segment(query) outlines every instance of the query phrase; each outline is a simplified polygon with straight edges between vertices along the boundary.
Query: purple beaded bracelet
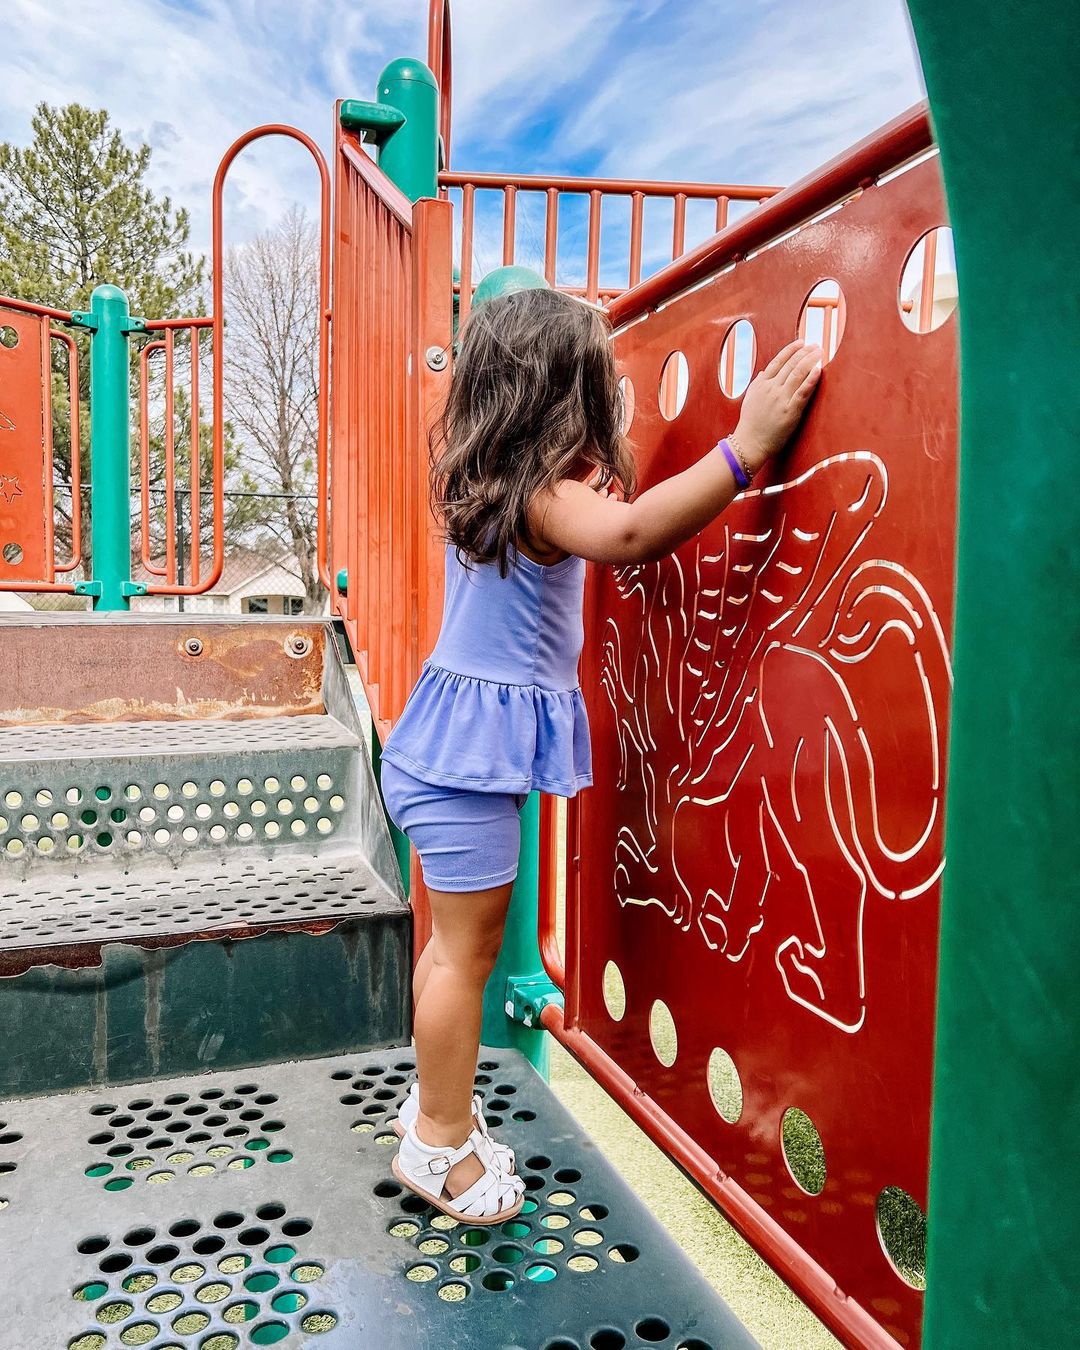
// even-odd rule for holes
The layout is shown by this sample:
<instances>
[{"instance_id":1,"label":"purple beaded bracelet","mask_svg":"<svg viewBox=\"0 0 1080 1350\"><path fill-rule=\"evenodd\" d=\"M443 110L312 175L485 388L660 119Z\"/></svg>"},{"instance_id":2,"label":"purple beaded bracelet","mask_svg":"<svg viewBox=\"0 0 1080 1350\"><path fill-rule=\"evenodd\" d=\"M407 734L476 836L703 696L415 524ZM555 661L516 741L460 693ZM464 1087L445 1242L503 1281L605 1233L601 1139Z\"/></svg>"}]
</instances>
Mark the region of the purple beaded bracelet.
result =
<instances>
[{"instance_id":1,"label":"purple beaded bracelet","mask_svg":"<svg viewBox=\"0 0 1080 1350\"><path fill-rule=\"evenodd\" d=\"M750 481L736 455L726 439L719 442L719 447L723 453L732 471L739 489L743 490L749 487Z\"/></svg>"}]
</instances>

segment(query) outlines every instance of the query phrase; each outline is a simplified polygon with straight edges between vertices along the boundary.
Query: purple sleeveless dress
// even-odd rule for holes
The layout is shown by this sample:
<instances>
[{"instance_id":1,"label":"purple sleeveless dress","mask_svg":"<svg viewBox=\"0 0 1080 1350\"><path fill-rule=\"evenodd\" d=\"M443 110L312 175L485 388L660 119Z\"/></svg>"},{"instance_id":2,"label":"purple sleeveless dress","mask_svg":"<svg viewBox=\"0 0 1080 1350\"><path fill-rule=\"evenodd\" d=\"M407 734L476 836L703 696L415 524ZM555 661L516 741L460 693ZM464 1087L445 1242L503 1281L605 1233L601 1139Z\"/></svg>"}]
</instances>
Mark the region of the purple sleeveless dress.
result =
<instances>
[{"instance_id":1,"label":"purple sleeveless dress","mask_svg":"<svg viewBox=\"0 0 1080 1350\"><path fill-rule=\"evenodd\" d=\"M508 576L501 579L496 563L463 565L453 545L446 548L444 612L439 639L383 751L383 758L424 783L483 793L523 794L535 789L570 798L593 781L588 719L576 672L583 641L582 610L585 562L574 556L546 567L512 550Z\"/></svg>"}]
</instances>

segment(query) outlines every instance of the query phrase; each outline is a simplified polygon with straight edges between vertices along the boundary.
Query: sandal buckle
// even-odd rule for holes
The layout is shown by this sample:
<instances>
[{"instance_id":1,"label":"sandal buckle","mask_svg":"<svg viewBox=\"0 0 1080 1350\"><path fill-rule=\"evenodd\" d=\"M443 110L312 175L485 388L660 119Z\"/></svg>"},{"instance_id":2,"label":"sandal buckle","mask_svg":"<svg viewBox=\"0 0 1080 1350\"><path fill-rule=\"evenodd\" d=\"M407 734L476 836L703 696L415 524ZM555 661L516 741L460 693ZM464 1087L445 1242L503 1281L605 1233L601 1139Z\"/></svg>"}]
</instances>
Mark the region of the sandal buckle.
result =
<instances>
[{"instance_id":1,"label":"sandal buckle","mask_svg":"<svg viewBox=\"0 0 1080 1350\"><path fill-rule=\"evenodd\" d=\"M434 1175L443 1175L449 1172L453 1164L450 1158L446 1155L442 1155L429 1161L429 1171Z\"/></svg>"}]
</instances>

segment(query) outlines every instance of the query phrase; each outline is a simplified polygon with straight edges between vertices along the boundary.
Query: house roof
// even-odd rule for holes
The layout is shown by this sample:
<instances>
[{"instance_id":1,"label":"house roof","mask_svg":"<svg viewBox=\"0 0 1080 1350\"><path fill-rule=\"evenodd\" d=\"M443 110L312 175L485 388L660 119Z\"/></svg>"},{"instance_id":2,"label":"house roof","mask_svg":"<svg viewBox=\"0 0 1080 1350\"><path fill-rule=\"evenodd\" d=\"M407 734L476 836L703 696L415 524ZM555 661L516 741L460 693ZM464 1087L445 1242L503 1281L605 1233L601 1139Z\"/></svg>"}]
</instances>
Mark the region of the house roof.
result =
<instances>
[{"instance_id":1,"label":"house roof","mask_svg":"<svg viewBox=\"0 0 1080 1350\"><path fill-rule=\"evenodd\" d=\"M274 551L262 550L234 550L226 555L221 577L212 590L217 593L231 594L279 567L299 579L296 570L295 558L288 551L279 549ZM147 583L159 580L156 574L149 573L140 563L133 566L133 580ZM204 574L209 564L204 561Z\"/></svg>"}]
</instances>

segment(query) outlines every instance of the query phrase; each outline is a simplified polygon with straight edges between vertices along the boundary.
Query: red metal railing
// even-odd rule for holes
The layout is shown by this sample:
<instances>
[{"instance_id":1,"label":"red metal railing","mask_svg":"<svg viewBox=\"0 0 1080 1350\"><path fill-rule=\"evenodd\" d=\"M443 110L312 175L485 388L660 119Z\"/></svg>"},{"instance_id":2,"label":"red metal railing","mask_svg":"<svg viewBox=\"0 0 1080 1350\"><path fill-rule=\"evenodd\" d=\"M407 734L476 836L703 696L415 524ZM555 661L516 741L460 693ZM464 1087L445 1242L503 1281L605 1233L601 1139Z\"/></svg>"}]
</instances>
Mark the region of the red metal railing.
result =
<instances>
[{"instance_id":1,"label":"red metal railing","mask_svg":"<svg viewBox=\"0 0 1080 1350\"><path fill-rule=\"evenodd\" d=\"M317 564L320 578L329 589L327 496L329 419L331 186L328 167L315 141L303 131L275 123L254 128L236 140L223 157L215 175L212 200L212 316L148 321L146 330L156 335L140 353L139 372L141 551L142 565L151 578L146 593L162 595L194 595L212 590L221 578L225 560L225 415L224 411L226 323L224 291L224 192L230 168L241 152L258 139L281 136L294 140L308 150L316 166L320 183L318 382L316 422L317 500ZM190 518L185 581L179 581L179 569L185 560L178 555L176 519L178 469L174 407L176 340L179 334L187 341L190 432L187 444ZM164 558L153 559L150 535L150 359L159 352L164 354L163 504ZM210 566L204 573L201 554L202 463L200 441L200 333L209 334L211 350Z\"/></svg>"},{"instance_id":2,"label":"red metal railing","mask_svg":"<svg viewBox=\"0 0 1080 1350\"><path fill-rule=\"evenodd\" d=\"M448 169L450 164L451 131L452 127L452 53L450 0L429 0L428 50L428 64L436 79L439 90L439 134L442 144L441 168Z\"/></svg>"},{"instance_id":3,"label":"red metal railing","mask_svg":"<svg viewBox=\"0 0 1080 1350\"><path fill-rule=\"evenodd\" d=\"M474 258L478 196L494 194L502 195L501 225L496 227L488 244L504 266L516 262L519 194L541 194L544 201L543 273L549 284L594 302L608 301L640 282L646 262L643 254L646 202L671 210L670 258L679 259L687 248L687 204L702 201L714 208L709 232L726 228L732 203L757 204L778 192L775 187L533 175L443 171L439 176L441 194L460 196L461 230L460 257L460 302L462 319L467 314L475 287ZM560 207L569 199L588 199L584 247L571 248L560 237ZM605 202L629 201L629 225L626 240L606 246L603 219ZM627 281L613 284L602 282L601 273L618 271ZM563 273L568 266L585 278L580 285L568 280Z\"/></svg>"},{"instance_id":4,"label":"red metal railing","mask_svg":"<svg viewBox=\"0 0 1080 1350\"><path fill-rule=\"evenodd\" d=\"M80 565L82 548L80 437L80 391L78 349L71 334L53 327L54 323L71 324L71 312L9 298L0 298L0 468L0 590L73 592L75 584L72 580L56 581L57 573L71 573ZM68 485L62 485L71 496L70 556L59 562L54 554L57 520L52 393L52 349L55 342L65 346L68 393L68 425L72 449Z\"/></svg>"},{"instance_id":5,"label":"red metal railing","mask_svg":"<svg viewBox=\"0 0 1080 1350\"><path fill-rule=\"evenodd\" d=\"M739 404L721 388L723 340L739 319L754 324L758 364L799 330L808 298L826 277L836 281L830 363L804 428L783 461L673 558L638 568L589 570L582 682L590 708L596 763L617 766L616 781L573 800L567 813L565 954L555 938L557 817L550 802L542 807L540 941L549 975L565 989L565 1011L549 1005L542 1020L635 1119L689 1173L846 1345L864 1347L915 1346L920 1335L919 1212L925 1212L943 776L950 680L947 641L952 605L957 390L955 325L913 332L903 321L898 279L914 246L947 219L936 158L912 163L933 144L924 109L914 110L611 304L618 360L635 392L629 433L644 487L691 462L736 422ZM673 352L687 358L678 410L665 405L661 373ZM924 259L924 292L933 290L933 259ZM850 249L853 232L874 248Z\"/></svg>"},{"instance_id":6,"label":"red metal railing","mask_svg":"<svg viewBox=\"0 0 1080 1350\"><path fill-rule=\"evenodd\" d=\"M426 432L435 402L447 385L451 335L451 207L431 199L413 206L363 151L356 135L337 124L335 158L334 309L341 318L335 330L332 383L335 436L332 475L332 569L335 577L334 606L346 621L380 737L385 739L432 644L442 610L442 548L428 505Z\"/></svg>"},{"instance_id":7,"label":"red metal railing","mask_svg":"<svg viewBox=\"0 0 1080 1350\"><path fill-rule=\"evenodd\" d=\"M330 176L324 157L312 138L295 128L277 124L258 127L241 136L224 155L214 179L212 207L212 316L148 320L144 330L152 335L138 359L140 551L148 595L193 595L212 590L221 578L225 560L225 419L224 192L229 170L239 154L255 140L280 135L300 143L312 155L320 180L319 301L317 424L317 563L320 578L329 589L327 484L328 475L330 331ZM71 323L72 313L13 299L0 298L0 326L14 334L11 346L1 344L3 398L0 404L0 433L15 444L4 447L9 471L0 482L0 589L73 591L77 583L56 581L56 573L73 571L81 560L80 455L72 454L71 557L60 563L54 559L55 523L50 343L56 340L67 345L72 443L79 445L78 351L70 335L50 328L51 322ZM151 537L151 358L163 353L163 557L154 558ZM178 481L185 467L179 463L175 418L177 337L186 351L190 432L186 446L190 526L185 556L181 556L177 536ZM211 398L209 482L211 553L208 569L203 567L200 337L207 333L211 346ZM178 579L186 562L185 581Z\"/></svg>"}]
</instances>

